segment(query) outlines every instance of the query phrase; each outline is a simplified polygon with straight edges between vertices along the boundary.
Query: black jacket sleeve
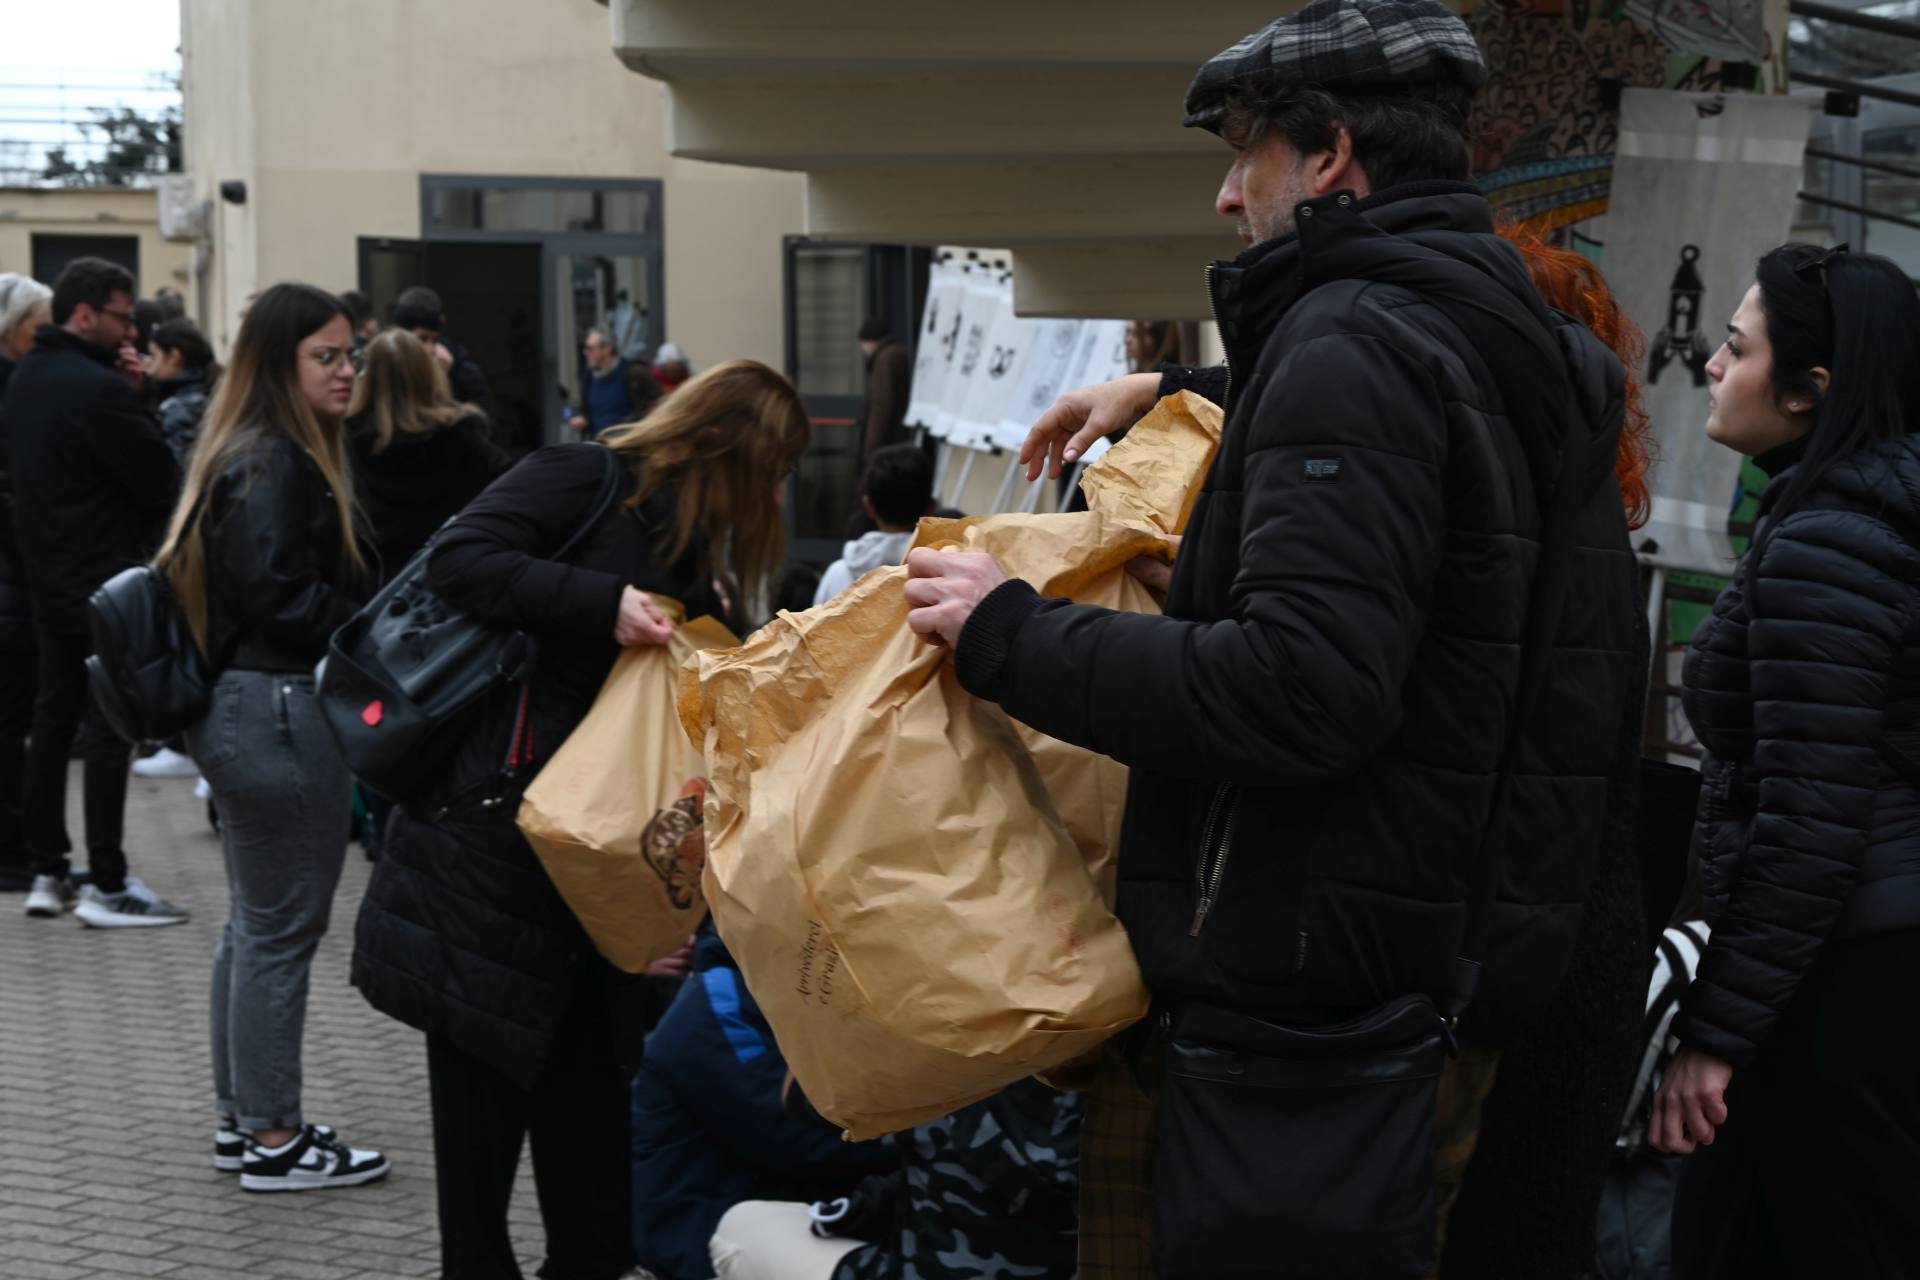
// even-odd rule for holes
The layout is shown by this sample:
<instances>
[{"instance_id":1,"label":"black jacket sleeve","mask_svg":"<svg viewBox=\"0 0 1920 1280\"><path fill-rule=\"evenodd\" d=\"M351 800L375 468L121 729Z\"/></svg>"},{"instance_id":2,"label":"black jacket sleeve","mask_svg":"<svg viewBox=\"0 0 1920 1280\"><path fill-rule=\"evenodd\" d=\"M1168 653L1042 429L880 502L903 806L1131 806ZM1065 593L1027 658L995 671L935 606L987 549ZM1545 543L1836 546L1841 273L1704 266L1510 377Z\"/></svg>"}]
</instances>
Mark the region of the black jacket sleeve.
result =
<instances>
[{"instance_id":1,"label":"black jacket sleeve","mask_svg":"<svg viewBox=\"0 0 1920 1280\"><path fill-rule=\"evenodd\" d=\"M169 519L179 487L180 469L159 424L130 386L117 376L101 383L102 391L77 422L90 455L122 486L144 520L157 526Z\"/></svg>"},{"instance_id":2,"label":"black jacket sleeve","mask_svg":"<svg viewBox=\"0 0 1920 1280\"><path fill-rule=\"evenodd\" d=\"M603 488L608 452L598 445L574 444L549 447L531 454L482 492L437 539L427 568L431 587L452 605L475 615L533 631L565 630L584 636L612 636L625 583L615 575L559 562L553 558L591 512Z\"/></svg>"},{"instance_id":3,"label":"black jacket sleeve","mask_svg":"<svg viewBox=\"0 0 1920 1280\"><path fill-rule=\"evenodd\" d=\"M1750 1064L1818 956L1853 888L1866 853L1886 764L1882 754L1888 686L1898 649L1915 620L1920 553L1885 523L1864 514L1806 509L1789 515L1764 545L1748 602L1758 801L1748 845L1727 903L1673 1029L1682 1042L1742 1068Z\"/></svg>"},{"instance_id":4,"label":"black jacket sleeve","mask_svg":"<svg viewBox=\"0 0 1920 1280\"><path fill-rule=\"evenodd\" d=\"M1441 475L1445 451L1444 408L1430 372L1406 353L1378 337L1342 332L1300 343L1278 358L1249 420L1244 493L1211 492L1212 518L1229 519L1239 506L1238 566L1191 566L1231 574L1232 617L1216 622L1195 622L1043 600L1025 583L1008 583L983 600L961 637L955 661L963 686L1044 733L1170 776L1276 787L1341 777L1375 753L1399 724L1402 682L1424 628L1427 601L1445 541ZM1342 457L1339 484L1307 480L1307 457Z\"/></svg>"},{"instance_id":5,"label":"black jacket sleeve","mask_svg":"<svg viewBox=\"0 0 1920 1280\"><path fill-rule=\"evenodd\" d=\"M1192 367L1180 366L1163 370L1158 395L1162 397L1182 391L1191 391L1217 405L1225 406L1229 388L1229 370L1225 365Z\"/></svg>"},{"instance_id":6,"label":"black jacket sleeve","mask_svg":"<svg viewBox=\"0 0 1920 1280\"><path fill-rule=\"evenodd\" d=\"M295 653L324 649L326 638L353 616L358 605L328 582L308 538L314 502L322 500L300 458L289 449L277 449L236 463L217 482L211 508L216 514L205 535L210 573L223 583L222 599L233 609L233 628Z\"/></svg>"}]
</instances>

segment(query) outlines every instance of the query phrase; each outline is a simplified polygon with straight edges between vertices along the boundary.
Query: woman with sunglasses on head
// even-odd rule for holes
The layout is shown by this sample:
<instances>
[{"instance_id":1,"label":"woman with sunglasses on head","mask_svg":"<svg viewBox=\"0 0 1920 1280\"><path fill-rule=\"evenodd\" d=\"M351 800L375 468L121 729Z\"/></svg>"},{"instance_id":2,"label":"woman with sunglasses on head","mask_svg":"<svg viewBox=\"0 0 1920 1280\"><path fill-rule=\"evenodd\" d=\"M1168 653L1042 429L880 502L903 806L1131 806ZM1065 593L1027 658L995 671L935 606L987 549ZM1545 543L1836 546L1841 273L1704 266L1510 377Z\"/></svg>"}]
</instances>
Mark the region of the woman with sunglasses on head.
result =
<instances>
[{"instance_id":1,"label":"woman with sunglasses on head","mask_svg":"<svg viewBox=\"0 0 1920 1280\"><path fill-rule=\"evenodd\" d=\"M530 679L483 708L438 780L395 812L358 921L352 979L375 1008L426 1033L445 1280L520 1280L507 1212L523 1146L530 1144L546 1236L546 1280L614 1280L633 1267L628 1065L620 1034L638 1021L632 982L601 958L514 823L526 785L586 715L623 647L666 643L673 629L649 593L678 599L690 618L720 610L712 584L726 572L754 599L785 562L781 493L811 431L793 384L766 365L739 359L692 377L643 421L608 430L598 441L535 451L471 502L433 544L427 580L450 606L532 634L539 655ZM615 500L563 554L613 478ZM659 977L685 973L685 951L648 970Z\"/></svg>"},{"instance_id":2,"label":"woman with sunglasses on head","mask_svg":"<svg viewBox=\"0 0 1920 1280\"><path fill-rule=\"evenodd\" d=\"M354 381L348 312L331 294L303 284L279 284L257 295L235 341L231 362L206 416L165 545L158 558L215 677L209 713L186 737L217 803L231 895L231 911L216 948L211 993L212 1059L219 1123L214 1167L238 1174L246 1191L300 1191L359 1185L386 1176L389 1164L379 1153L352 1149L329 1128L308 1123L302 1111L302 1046L310 970L343 866L350 815L350 776L316 705L313 672L333 631L353 615L371 583L368 556L358 540L343 423Z\"/></svg>"},{"instance_id":3,"label":"woman with sunglasses on head","mask_svg":"<svg viewBox=\"0 0 1920 1280\"><path fill-rule=\"evenodd\" d=\"M1791 244L1766 254L1711 363L1710 439L1751 457L1769 476L1751 549L1694 639L1683 674L1685 710L1707 754L1695 841L1714 932L1673 1028L1681 1046L1656 1095L1651 1140L1666 1151L1694 1154L1683 1169L1674 1227L1675 1276L1901 1278L1920 1275L1920 894L1920 435L1920 299L1903 271L1885 258Z\"/></svg>"}]
</instances>

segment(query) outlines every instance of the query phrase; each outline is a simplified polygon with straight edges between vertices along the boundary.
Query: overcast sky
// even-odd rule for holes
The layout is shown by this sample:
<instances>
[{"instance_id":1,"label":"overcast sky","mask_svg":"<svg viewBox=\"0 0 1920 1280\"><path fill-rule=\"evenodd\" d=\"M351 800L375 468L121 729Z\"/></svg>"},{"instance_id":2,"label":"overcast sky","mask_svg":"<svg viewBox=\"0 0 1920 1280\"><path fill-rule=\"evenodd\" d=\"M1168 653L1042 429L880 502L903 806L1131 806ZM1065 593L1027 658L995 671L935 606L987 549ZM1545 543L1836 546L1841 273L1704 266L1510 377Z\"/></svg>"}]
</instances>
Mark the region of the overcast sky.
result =
<instances>
[{"instance_id":1,"label":"overcast sky","mask_svg":"<svg viewBox=\"0 0 1920 1280\"><path fill-rule=\"evenodd\" d=\"M89 118L89 108L122 105L150 109L166 103L170 95L147 88L154 73L178 73L179 16L177 0L0 0L0 167L21 164L24 152L76 138L69 120Z\"/></svg>"}]
</instances>

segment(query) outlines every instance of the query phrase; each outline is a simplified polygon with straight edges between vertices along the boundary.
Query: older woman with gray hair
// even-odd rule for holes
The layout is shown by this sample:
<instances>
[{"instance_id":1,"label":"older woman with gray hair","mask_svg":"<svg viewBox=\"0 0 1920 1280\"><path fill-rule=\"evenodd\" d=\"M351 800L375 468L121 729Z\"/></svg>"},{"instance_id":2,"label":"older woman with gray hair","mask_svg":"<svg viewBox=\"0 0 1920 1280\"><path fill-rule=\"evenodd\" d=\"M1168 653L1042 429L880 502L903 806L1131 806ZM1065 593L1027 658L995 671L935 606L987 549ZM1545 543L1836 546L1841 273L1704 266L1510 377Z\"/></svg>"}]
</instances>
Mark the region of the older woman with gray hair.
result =
<instances>
[{"instance_id":1,"label":"older woman with gray hair","mask_svg":"<svg viewBox=\"0 0 1920 1280\"><path fill-rule=\"evenodd\" d=\"M51 289L19 273L0 273L0 892L24 892L31 884L21 839L20 804L24 767L24 751L34 703L36 665L30 611L14 533L10 453L4 423L5 391L16 364L33 345L37 328L51 322Z\"/></svg>"}]
</instances>

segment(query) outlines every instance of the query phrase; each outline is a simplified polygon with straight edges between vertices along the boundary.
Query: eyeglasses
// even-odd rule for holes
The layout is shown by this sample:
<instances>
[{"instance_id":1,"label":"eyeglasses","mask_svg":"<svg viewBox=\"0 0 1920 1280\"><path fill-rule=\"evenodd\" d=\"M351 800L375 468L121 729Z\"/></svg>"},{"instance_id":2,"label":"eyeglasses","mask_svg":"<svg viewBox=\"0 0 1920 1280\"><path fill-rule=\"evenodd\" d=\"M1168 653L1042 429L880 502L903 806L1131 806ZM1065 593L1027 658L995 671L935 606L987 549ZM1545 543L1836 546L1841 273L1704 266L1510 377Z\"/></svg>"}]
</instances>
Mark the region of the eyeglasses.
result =
<instances>
[{"instance_id":1,"label":"eyeglasses","mask_svg":"<svg viewBox=\"0 0 1920 1280\"><path fill-rule=\"evenodd\" d=\"M134 316L132 311L119 311L106 308L96 308L98 314L113 317L124 325L130 325L134 323Z\"/></svg>"},{"instance_id":2,"label":"eyeglasses","mask_svg":"<svg viewBox=\"0 0 1920 1280\"><path fill-rule=\"evenodd\" d=\"M344 357L351 353L346 349L327 347L320 347L308 352L308 358L324 369L331 369Z\"/></svg>"},{"instance_id":3,"label":"eyeglasses","mask_svg":"<svg viewBox=\"0 0 1920 1280\"><path fill-rule=\"evenodd\" d=\"M1823 292L1830 292L1829 266L1836 257L1850 252L1850 244L1843 243L1810 255L1794 266L1793 270L1796 275L1815 275Z\"/></svg>"}]
</instances>

